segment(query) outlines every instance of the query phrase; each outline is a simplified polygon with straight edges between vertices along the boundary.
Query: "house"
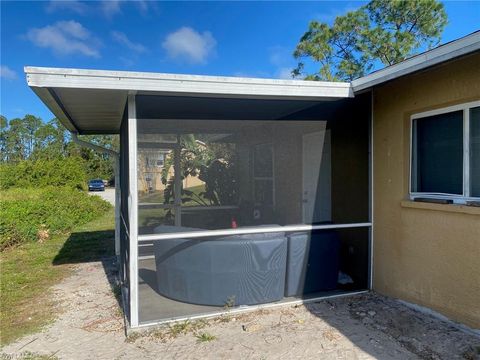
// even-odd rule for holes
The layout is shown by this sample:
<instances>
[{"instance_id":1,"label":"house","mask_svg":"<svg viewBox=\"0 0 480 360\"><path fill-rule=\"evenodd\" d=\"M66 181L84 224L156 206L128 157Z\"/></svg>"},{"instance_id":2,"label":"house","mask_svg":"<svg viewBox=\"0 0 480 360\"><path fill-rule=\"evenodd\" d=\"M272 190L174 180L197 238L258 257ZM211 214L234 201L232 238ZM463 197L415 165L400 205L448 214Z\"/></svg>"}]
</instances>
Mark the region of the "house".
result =
<instances>
[{"instance_id":1,"label":"house","mask_svg":"<svg viewBox=\"0 0 480 360\"><path fill-rule=\"evenodd\" d=\"M173 165L173 149L150 149L141 149L138 154L138 163L139 173L143 173L143 176L139 176L139 181L138 183L139 191L147 195L151 193L157 193L161 191L164 191L168 184L174 176ZM204 185L204 182L198 178L197 174L190 174L182 179L182 188L186 189ZM195 145L202 146L202 142L197 140ZM188 151L188 149L183 149L180 151Z\"/></svg>"},{"instance_id":2,"label":"house","mask_svg":"<svg viewBox=\"0 0 480 360\"><path fill-rule=\"evenodd\" d=\"M348 83L241 78L91 70L25 67L28 84L78 141L75 134L119 134L121 143L117 167L116 242L126 315L131 329L174 320L216 315L228 311L234 312L355 294L371 290L431 308L450 318L480 329L480 129L480 32L474 33ZM145 184L154 178L145 174L146 157L157 173L165 168L166 156L170 154L169 189ZM197 186L188 186L184 180L189 176L200 179Z\"/></svg>"}]
</instances>

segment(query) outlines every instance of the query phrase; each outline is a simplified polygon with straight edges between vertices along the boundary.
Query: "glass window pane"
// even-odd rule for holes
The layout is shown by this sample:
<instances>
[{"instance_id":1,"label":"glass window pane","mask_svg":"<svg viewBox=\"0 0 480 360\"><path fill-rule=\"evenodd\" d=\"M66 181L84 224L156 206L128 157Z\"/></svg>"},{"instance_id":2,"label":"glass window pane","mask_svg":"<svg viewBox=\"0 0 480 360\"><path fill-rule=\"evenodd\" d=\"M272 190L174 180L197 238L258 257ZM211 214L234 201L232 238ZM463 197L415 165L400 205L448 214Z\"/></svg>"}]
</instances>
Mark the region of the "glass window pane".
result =
<instances>
[{"instance_id":1,"label":"glass window pane","mask_svg":"<svg viewBox=\"0 0 480 360\"><path fill-rule=\"evenodd\" d=\"M442 193L449 194L463 194L463 110L414 120L414 130L412 189L416 192Z\"/></svg>"},{"instance_id":2,"label":"glass window pane","mask_svg":"<svg viewBox=\"0 0 480 360\"><path fill-rule=\"evenodd\" d=\"M480 107L470 109L470 174L471 196L480 197Z\"/></svg>"}]
</instances>

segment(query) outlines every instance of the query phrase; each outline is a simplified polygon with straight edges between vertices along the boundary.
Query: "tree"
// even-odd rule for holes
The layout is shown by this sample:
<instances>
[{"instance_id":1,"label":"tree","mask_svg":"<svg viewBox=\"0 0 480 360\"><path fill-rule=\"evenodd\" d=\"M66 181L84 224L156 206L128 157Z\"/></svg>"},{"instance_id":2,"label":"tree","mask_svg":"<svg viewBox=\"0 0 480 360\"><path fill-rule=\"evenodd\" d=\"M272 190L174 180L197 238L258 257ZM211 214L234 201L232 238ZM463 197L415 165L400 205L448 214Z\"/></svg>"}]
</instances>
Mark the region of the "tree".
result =
<instances>
[{"instance_id":1,"label":"tree","mask_svg":"<svg viewBox=\"0 0 480 360\"><path fill-rule=\"evenodd\" d=\"M195 137L194 135L190 134L181 136L180 141L181 150L180 155L180 176L182 181L189 176L196 177L205 183L204 190L198 193L182 187L180 191L182 204L189 203L206 206L211 205L230 205L236 202L238 194L236 188L235 175L236 167L234 145L227 143L218 143L200 140L202 136ZM164 204L172 204L174 201L174 190L175 174L171 176L171 169L174 165L174 155L171 151L166 158L162 171L161 180L164 185L166 185L164 192ZM171 210L167 214L167 216L172 216Z\"/></svg>"},{"instance_id":2,"label":"tree","mask_svg":"<svg viewBox=\"0 0 480 360\"><path fill-rule=\"evenodd\" d=\"M420 49L433 47L439 43L442 32L447 22L447 17L443 4L435 0L372 0L368 4L335 19L332 26L314 20L310 23L307 31L301 38L294 52L294 57L299 61L297 68L292 71L293 77L304 77L308 80L343 81L351 81L368 73L380 62L385 66L393 65L411 56ZM306 59L320 64L318 70L308 73L305 66Z\"/></svg>"},{"instance_id":3,"label":"tree","mask_svg":"<svg viewBox=\"0 0 480 360\"><path fill-rule=\"evenodd\" d=\"M36 134L39 129L43 126L42 120L38 117L28 114L23 118L24 133L25 139L24 137L23 141L25 145L26 153L26 158L30 157L38 146L37 141Z\"/></svg>"},{"instance_id":4,"label":"tree","mask_svg":"<svg viewBox=\"0 0 480 360\"><path fill-rule=\"evenodd\" d=\"M39 161L64 159L72 157L83 158L82 164L90 178L112 179L113 175L114 160L106 154L100 154L90 149L81 148L71 141L70 135L57 118L45 123L39 118L32 115L26 115L22 118L15 118L8 121L6 117L0 115L0 162L9 164L22 162L26 160ZM117 151L119 147L119 137L112 135L89 135L81 137L85 140Z\"/></svg>"},{"instance_id":5,"label":"tree","mask_svg":"<svg viewBox=\"0 0 480 360\"><path fill-rule=\"evenodd\" d=\"M0 161L4 163L7 159L7 144L8 126L8 122L7 118L2 115L0 115Z\"/></svg>"},{"instance_id":6,"label":"tree","mask_svg":"<svg viewBox=\"0 0 480 360\"><path fill-rule=\"evenodd\" d=\"M27 131L24 125L23 119L18 118L14 118L8 122L8 127L6 135L6 139L7 159L8 162L15 162L25 160L28 156L26 145Z\"/></svg>"},{"instance_id":7,"label":"tree","mask_svg":"<svg viewBox=\"0 0 480 360\"><path fill-rule=\"evenodd\" d=\"M108 154L104 153L100 153L91 149L83 148L78 149L78 146L72 144L70 155L78 154L85 160L87 167L87 175L91 178L113 179L114 171L114 163L115 159ZM115 151L119 151L119 137L114 135L83 135L79 137L86 141Z\"/></svg>"},{"instance_id":8,"label":"tree","mask_svg":"<svg viewBox=\"0 0 480 360\"><path fill-rule=\"evenodd\" d=\"M36 147L31 157L34 159L46 159L51 160L66 157L66 130L57 119L53 119L46 124L43 124L35 133L36 143Z\"/></svg>"}]
</instances>

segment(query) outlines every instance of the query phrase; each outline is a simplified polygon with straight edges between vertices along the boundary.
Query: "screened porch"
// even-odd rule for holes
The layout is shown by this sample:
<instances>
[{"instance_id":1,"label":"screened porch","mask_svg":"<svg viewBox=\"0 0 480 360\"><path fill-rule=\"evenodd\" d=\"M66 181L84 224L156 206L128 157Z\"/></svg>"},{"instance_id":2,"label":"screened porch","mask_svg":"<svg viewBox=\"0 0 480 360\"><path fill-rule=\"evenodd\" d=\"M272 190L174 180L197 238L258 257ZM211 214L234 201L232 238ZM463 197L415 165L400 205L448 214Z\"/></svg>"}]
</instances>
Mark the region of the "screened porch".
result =
<instances>
[{"instance_id":1,"label":"screened porch","mask_svg":"<svg viewBox=\"0 0 480 360\"><path fill-rule=\"evenodd\" d=\"M115 244L125 315L130 328L134 328L178 320L316 300L330 296L347 295L371 289L371 93L354 94L351 83L225 77L97 70L26 67L28 84L72 134L120 134L120 149L117 157L115 220Z\"/></svg>"},{"instance_id":2,"label":"screened porch","mask_svg":"<svg viewBox=\"0 0 480 360\"><path fill-rule=\"evenodd\" d=\"M357 292L369 288L370 221L369 168L370 99L368 95L350 99L326 101L247 99L137 95L135 99L135 134L122 132L136 148L135 152L124 142L123 153L135 159L136 170L130 166L130 180L135 171L136 197L135 201L138 238L136 276L138 296L138 321L140 326L166 321L218 314L227 311L233 311Z\"/></svg>"}]
</instances>

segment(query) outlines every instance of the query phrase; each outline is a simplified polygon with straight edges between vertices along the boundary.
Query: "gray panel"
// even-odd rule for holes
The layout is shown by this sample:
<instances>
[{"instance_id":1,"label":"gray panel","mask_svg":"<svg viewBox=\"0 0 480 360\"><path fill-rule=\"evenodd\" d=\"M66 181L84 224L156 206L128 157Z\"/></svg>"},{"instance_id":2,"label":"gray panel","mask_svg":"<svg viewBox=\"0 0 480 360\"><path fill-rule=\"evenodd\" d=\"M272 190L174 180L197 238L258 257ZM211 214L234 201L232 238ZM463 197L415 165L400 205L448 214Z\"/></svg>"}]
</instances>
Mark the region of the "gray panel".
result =
<instances>
[{"instance_id":1,"label":"gray panel","mask_svg":"<svg viewBox=\"0 0 480 360\"><path fill-rule=\"evenodd\" d=\"M250 235L248 239L244 236L233 236L210 240L188 240L178 239L157 241L154 245L155 251L158 291L162 295L175 300L194 304L223 306L227 304L233 305L251 305L281 300L284 292L287 248L287 241L283 234L266 240L264 236Z\"/></svg>"},{"instance_id":2,"label":"gray panel","mask_svg":"<svg viewBox=\"0 0 480 360\"><path fill-rule=\"evenodd\" d=\"M285 296L301 296L310 293L327 290L332 290L336 288L339 269L339 258L340 242L336 231L321 231L312 233L303 232L291 234L288 239L287 277L286 281Z\"/></svg>"}]
</instances>

